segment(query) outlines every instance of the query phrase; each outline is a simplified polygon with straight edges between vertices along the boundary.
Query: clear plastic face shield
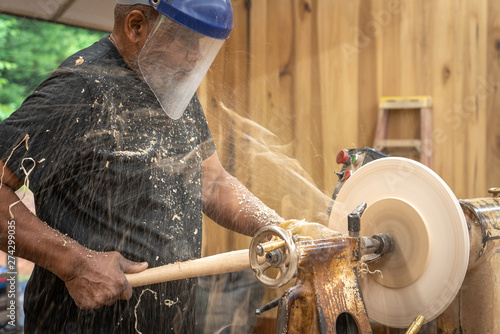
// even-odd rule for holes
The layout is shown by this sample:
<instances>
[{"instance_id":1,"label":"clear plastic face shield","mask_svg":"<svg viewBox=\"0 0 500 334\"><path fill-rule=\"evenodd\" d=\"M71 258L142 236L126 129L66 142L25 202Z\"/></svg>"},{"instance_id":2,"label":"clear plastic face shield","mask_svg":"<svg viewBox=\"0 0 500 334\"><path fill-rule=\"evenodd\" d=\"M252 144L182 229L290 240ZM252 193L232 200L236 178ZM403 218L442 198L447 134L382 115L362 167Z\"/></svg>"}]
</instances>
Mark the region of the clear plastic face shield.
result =
<instances>
[{"instance_id":1,"label":"clear plastic face shield","mask_svg":"<svg viewBox=\"0 0 500 334\"><path fill-rule=\"evenodd\" d=\"M173 119L177 119L181 117L184 111L204 77L222 45L224 41L202 35L171 20L165 16L161 15L155 27L152 31L138 57L138 65L144 79L156 96L164 111Z\"/></svg>"}]
</instances>

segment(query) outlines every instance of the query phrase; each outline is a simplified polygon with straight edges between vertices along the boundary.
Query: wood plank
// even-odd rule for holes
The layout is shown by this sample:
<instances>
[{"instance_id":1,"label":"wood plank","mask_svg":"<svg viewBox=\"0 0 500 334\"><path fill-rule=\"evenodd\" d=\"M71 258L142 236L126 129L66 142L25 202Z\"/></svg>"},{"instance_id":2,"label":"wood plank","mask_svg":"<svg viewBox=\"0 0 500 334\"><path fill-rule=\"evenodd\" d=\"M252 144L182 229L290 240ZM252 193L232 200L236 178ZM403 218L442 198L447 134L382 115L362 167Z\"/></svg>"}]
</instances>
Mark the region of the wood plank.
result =
<instances>
[{"instance_id":1,"label":"wood plank","mask_svg":"<svg viewBox=\"0 0 500 334\"><path fill-rule=\"evenodd\" d=\"M493 0L488 1L488 15L487 20L488 24L487 53L487 74L478 89L478 95L480 99L487 99L487 123L486 134L487 132L486 155L484 158L486 161L486 170L485 174L487 187L498 187L500 184L500 174L498 166L500 166L500 91L497 86L500 82L500 2Z\"/></svg>"},{"instance_id":2,"label":"wood plank","mask_svg":"<svg viewBox=\"0 0 500 334\"><path fill-rule=\"evenodd\" d=\"M434 162L434 170L451 186L454 182L454 178L452 165L454 161L448 159L453 159L452 147L454 144L449 122L449 109L453 102L454 95L452 82L455 78L450 77L456 75L452 71L452 60L454 56L454 48L453 39L454 27L452 23L454 7L452 1L436 2L433 11L432 19L435 30L429 37L431 40L431 49L434 59L432 66L432 72L433 92L432 92L434 111L433 115L434 127L433 136L434 152L436 158Z\"/></svg>"},{"instance_id":3,"label":"wood plank","mask_svg":"<svg viewBox=\"0 0 500 334\"><path fill-rule=\"evenodd\" d=\"M379 77L377 71L377 49L380 45L379 37L385 25L388 24L391 17L385 13L376 11L377 7L375 6L373 1L365 1L359 8L359 14L358 30L363 30L371 41L359 52L358 61L359 65L358 80L358 106L359 110L358 141L360 147L373 147L373 141L375 137L375 130L377 122L378 106L378 99L380 95L378 81Z\"/></svg>"},{"instance_id":4,"label":"wood plank","mask_svg":"<svg viewBox=\"0 0 500 334\"><path fill-rule=\"evenodd\" d=\"M468 131L466 145L461 158L467 165L466 181L467 187L465 194L468 198L484 197L488 195L485 175L487 175L487 131L485 131L488 123L487 118L487 99L479 95L479 87L487 76L488 72L487 63L488 17L488 1L480 1L478 2L467 2L468 7L467 30L468 44L468 60L465 64L470 76L468 80L471 83L466 94L464 101L464 106L466 110L470 110L470 116L467 122ZM470 152L474 152L471 158Z\"/></svg>"},{"instance_id":5,"label":"wood plank","mask_svg":"<svg viewBox=\"0 0 500 334\"><path fill-rule=\"evenodd\" d=\"M315 27L318 38L319 66L321 79L319 88L321 105L321 109L312 111L320 113L322 119L314 124L315 130L322 132L322 154L324 161L324 178L324 191L331 191L336 183L338 178L333 172L336 167L336 155L341 149L356 147L358 138L358 122L359 118L358 109L358 62L359 52L345 54L340 46L347 45L357 45L358 32L357 30L360 1L350 1L346 2L336 1L319 1L318 6L318 19Z\"/></svg>"}]
</instances>

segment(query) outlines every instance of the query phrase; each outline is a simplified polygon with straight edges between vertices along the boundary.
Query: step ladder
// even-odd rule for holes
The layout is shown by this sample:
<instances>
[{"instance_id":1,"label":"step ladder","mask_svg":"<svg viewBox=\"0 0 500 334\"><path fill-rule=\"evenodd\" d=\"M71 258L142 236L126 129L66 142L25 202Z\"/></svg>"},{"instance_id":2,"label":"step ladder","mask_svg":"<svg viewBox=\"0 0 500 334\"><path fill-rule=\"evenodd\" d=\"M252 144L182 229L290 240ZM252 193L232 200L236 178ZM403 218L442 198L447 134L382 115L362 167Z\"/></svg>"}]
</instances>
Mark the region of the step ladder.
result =
<instances>
[{"instance_id":1,"label":"step ladder","mask_svg":"<svg viewBox=\"0 0 500 334\"><path fill-rule=\"evenodd\" d=\"M416 96L412 97L380 97L378 118L374 142L374 148L379 151L386 153L390 153L391 149L398 148L412 148L419 154L421 163L432 169L432 98L428 96ZM391 111L404 109L409 110L414 110L419 112L420 124L420 139L388 139L388 130Z\"/></svg>"}]
</instances>

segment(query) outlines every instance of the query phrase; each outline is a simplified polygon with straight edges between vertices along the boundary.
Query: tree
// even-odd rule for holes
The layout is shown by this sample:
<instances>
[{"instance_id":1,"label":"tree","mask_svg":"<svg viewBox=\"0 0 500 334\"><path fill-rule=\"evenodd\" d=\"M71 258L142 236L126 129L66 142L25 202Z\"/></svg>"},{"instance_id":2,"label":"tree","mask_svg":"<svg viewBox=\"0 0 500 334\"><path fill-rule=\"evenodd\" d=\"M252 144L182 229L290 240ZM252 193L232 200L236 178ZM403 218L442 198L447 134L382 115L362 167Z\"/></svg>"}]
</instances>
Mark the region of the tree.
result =
<instances>
[{"instance_id":1,"label":"tree","mask_svg":"<svg viewBox=\"0 0 500 334\"><path fill-rule=\"evenodd\" d=\"M81 49L90 45L106 35L106 33L93 31L81 28L70 27L64 25L33 20L0 14L0 121L5 119L20 106L23 101L36 87L54 71L64 59Z\"/></svg>"}]
</instances>

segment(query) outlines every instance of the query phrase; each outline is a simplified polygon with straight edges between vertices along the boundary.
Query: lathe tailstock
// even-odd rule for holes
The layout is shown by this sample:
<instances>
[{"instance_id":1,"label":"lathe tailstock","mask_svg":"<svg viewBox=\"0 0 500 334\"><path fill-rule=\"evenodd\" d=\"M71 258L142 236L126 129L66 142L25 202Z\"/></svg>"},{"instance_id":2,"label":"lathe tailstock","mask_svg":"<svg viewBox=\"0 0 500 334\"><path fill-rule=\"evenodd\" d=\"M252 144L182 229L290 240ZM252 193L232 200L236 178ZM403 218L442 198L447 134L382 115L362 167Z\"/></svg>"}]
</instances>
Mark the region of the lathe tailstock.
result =
<instances>
[{"instance_id":1,"label":"lathe tailstock","mask_svg":"<svg viewBox=\"0 0 500 334\"><path fill-rule=\"evenodd\" d=\"M437 318L437 327L440 333L500 333L500 319L498 315L500 307L500 198L496 197L463 200L459 201L466 218L470 239L470 258L467 273L460 290L451 305ZM496 192L493 188L491 192Z\"/></svg>"}]
</instances>

